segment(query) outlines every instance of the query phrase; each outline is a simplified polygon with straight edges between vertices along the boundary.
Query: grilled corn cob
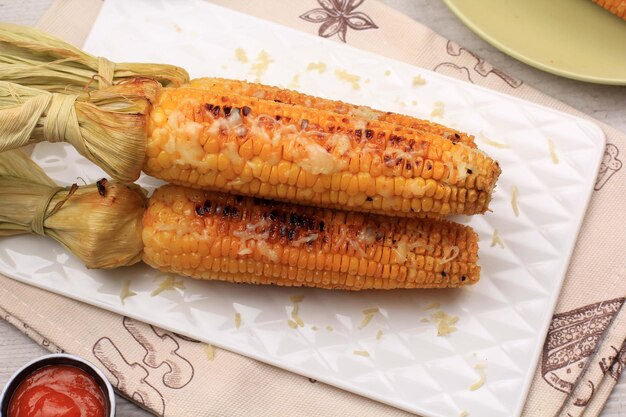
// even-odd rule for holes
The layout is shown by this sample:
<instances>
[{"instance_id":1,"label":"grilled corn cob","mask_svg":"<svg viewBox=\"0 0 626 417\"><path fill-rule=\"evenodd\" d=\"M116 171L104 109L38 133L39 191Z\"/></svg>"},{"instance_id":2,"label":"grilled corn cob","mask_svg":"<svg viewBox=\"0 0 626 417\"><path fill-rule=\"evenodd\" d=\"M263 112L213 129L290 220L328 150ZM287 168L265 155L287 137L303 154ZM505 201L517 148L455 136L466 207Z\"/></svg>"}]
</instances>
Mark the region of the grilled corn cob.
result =
<instances>
[{"instance_id":1,"label":"grilled corn cob","mask_svg":"<svg viewBox=\"0 0 626 417\"><path fill-rule=\"evenodd\" d=\"M150 200L143 222L144 261L155 268L197 278L256 284L271 284L285 286L308 286L329 289L359 290L367 289L422 288L456 287L477 282L479 276L477 235L470 228L449 222L421 219L394 219L380 216L312 208L167 185L156 190Z\"/></svg>"},{"instance_id":2,"label":"grilled corn cob","mask_svg":"<svg viewBox=\"0 0 626 417\"><path fill-rule=\"evenodd\" d=\"M468 227L444 221L420 219L395 219L382 216L314 208L168 185L158 188L149 200L147 210L144 191L136 186L127 186L103 180L87 186L58 187L47 175L20 151L0 152L0 236L34 233L53 237L91 267L108 268L134 264L142 257L145 262L164 271L205 279L252 283L354 290L371 289L456 287L474 283L479 279L477 235Z\"/></svg>"},{"instance_id":3,"label":"grilled corn cob","mask_svg":"<svg viewBox=\"0 0 626 417\"><path fill-rule=\"evenodd\" d=\"M148 128L147 159L143 168L147 174L181 185L232 192L306 204L401 216L419 215L475 214L485 212L500 171L498 164L480 151L435 135L379 121L370 121L326 111L251 97L191 88L163 89L151 113Z\"/></svg>"},{"instance_id":4,"label":"grilled corn cob","mask_svg":"<svg viewBox=\"0 0 626 417\"><path fill-rule=\"evenodd\" d=\"M592 0L597 4L604 8L610 12L625 20L626 20L626 0Z\"/></svg>"},{"instance_id":5,"label":"grilled corn cob","mask_svg":"<svg viewBox=\"0 0 626 417\"><path fill-rule=\"evenodd\" d=\"M454 142L460 142L472 148L476 147L473 136L427 120L418 119L410 116L388 112L384 112L364 106L358 106L351 104L307 95L294 91L261 84L235 80L216 78L199 78L190 81L189 86L223 93L225 95L235 94L291 104L334 112L351 117L359 117L371 121L378 121L396 124L405 127L420 130L441 136Z\"/></svg>"}]
</instances>

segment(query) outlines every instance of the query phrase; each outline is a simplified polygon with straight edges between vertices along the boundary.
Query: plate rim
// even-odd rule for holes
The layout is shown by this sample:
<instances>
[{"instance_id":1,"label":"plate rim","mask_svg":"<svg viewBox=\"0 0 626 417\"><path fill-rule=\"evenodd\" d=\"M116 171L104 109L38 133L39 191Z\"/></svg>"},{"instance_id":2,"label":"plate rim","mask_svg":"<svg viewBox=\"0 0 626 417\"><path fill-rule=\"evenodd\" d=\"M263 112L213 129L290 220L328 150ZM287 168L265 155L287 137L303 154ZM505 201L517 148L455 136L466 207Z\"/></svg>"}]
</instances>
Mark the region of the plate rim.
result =
<instances>
[{"instance_id":1,"label":"plate rim","mask_svg":"<svg viewBox=\"0 0 626 417\"><path fill-rule=\"evenodd\" d=\"M626 86L626 76L623 78L601 77L593 76L571 71L564 70L529 57L498 40L473 21L461 10L456 0L443 0L444 3L465 26L484 40L505 54L521 62L538 69L551 74L579 81L604 85L609 85Z\"/></svg>"}]
</instances>

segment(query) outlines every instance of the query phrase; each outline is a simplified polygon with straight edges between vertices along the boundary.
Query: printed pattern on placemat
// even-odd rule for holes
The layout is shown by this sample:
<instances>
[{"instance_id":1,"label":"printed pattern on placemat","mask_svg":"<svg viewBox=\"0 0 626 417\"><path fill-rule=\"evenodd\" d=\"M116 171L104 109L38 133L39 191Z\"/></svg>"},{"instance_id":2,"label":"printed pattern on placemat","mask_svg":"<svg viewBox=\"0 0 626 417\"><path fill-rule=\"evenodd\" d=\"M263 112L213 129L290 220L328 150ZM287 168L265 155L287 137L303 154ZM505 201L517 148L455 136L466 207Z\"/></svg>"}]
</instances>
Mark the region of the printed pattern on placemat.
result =
<instances>
[{"instance_id":1,"label":"printed pattern on placemat","mask_svg":"<svg viewBox=\"0 0 626 417\"><path fill-rule=\"evenodd\" d=\"M335 35L339 37L342 42L346 42L347 29L350 28L357 31L369 29L377 29L378 27L374 22L371 17L364 13L355 11L365 0L317 0L321 7L310 10L300 15L300 18L308 22L315 23L322 23L318 31L318 35L325 38L329 38Z\"/></svg>"},{"instance_id":2,"label":"printed pattern on placemat","mask_svg":"<svg viewBox=\"0 0 626 417\"><path fill-rule=\"evenodd\" d=\"M571 393L577 379L585 367L587 359L595 350L613 319L624 303L624 297L596 303L567 312L554 315L545 343L542 360L542 376L553 388L566 393Z\"/></svg>"}]
</instances>

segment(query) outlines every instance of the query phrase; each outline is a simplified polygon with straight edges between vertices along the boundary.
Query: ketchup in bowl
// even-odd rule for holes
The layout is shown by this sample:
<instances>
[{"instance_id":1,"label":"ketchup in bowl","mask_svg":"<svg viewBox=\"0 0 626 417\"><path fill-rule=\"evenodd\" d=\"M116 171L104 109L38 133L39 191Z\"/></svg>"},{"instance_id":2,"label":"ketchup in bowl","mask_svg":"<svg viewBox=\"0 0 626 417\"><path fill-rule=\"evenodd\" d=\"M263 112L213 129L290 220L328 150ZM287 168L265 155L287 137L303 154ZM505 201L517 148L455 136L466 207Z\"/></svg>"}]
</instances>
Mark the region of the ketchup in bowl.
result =
<instances>
[{"instance_id":1,"label":"ketchup in bowl","mask_svg":"<svg viewBox=\"0 0 626 417\"><path fill-rule=\"evenodd\" d=\"M62 365L51 365L35 370L24 379L13 394L9 402L8 417L106 417L105 396L95 379L85 371L74 366Z\"/></svg>"}]
</instances>

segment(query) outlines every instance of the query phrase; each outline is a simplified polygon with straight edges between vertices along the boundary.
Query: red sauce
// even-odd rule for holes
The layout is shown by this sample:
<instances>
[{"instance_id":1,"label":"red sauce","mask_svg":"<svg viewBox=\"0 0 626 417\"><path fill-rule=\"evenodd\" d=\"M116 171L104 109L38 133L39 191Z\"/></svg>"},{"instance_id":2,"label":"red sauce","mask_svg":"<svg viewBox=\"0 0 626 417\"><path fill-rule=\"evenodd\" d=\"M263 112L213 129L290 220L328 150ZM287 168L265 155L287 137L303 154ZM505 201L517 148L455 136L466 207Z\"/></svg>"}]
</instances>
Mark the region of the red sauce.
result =
<instances>
[{"instance_id":1,"label":"red sauce","mask_svg":"<svg viewBox=\"0 0 626 417\"><path fill-rule=\"evenodd\" d=\"M106 404L104 394L93 377L77 367L61 365L59 366L47 366L33 372L18 386L9 403L8 417L105 417Z\"/></svg>"}]
</instances>

